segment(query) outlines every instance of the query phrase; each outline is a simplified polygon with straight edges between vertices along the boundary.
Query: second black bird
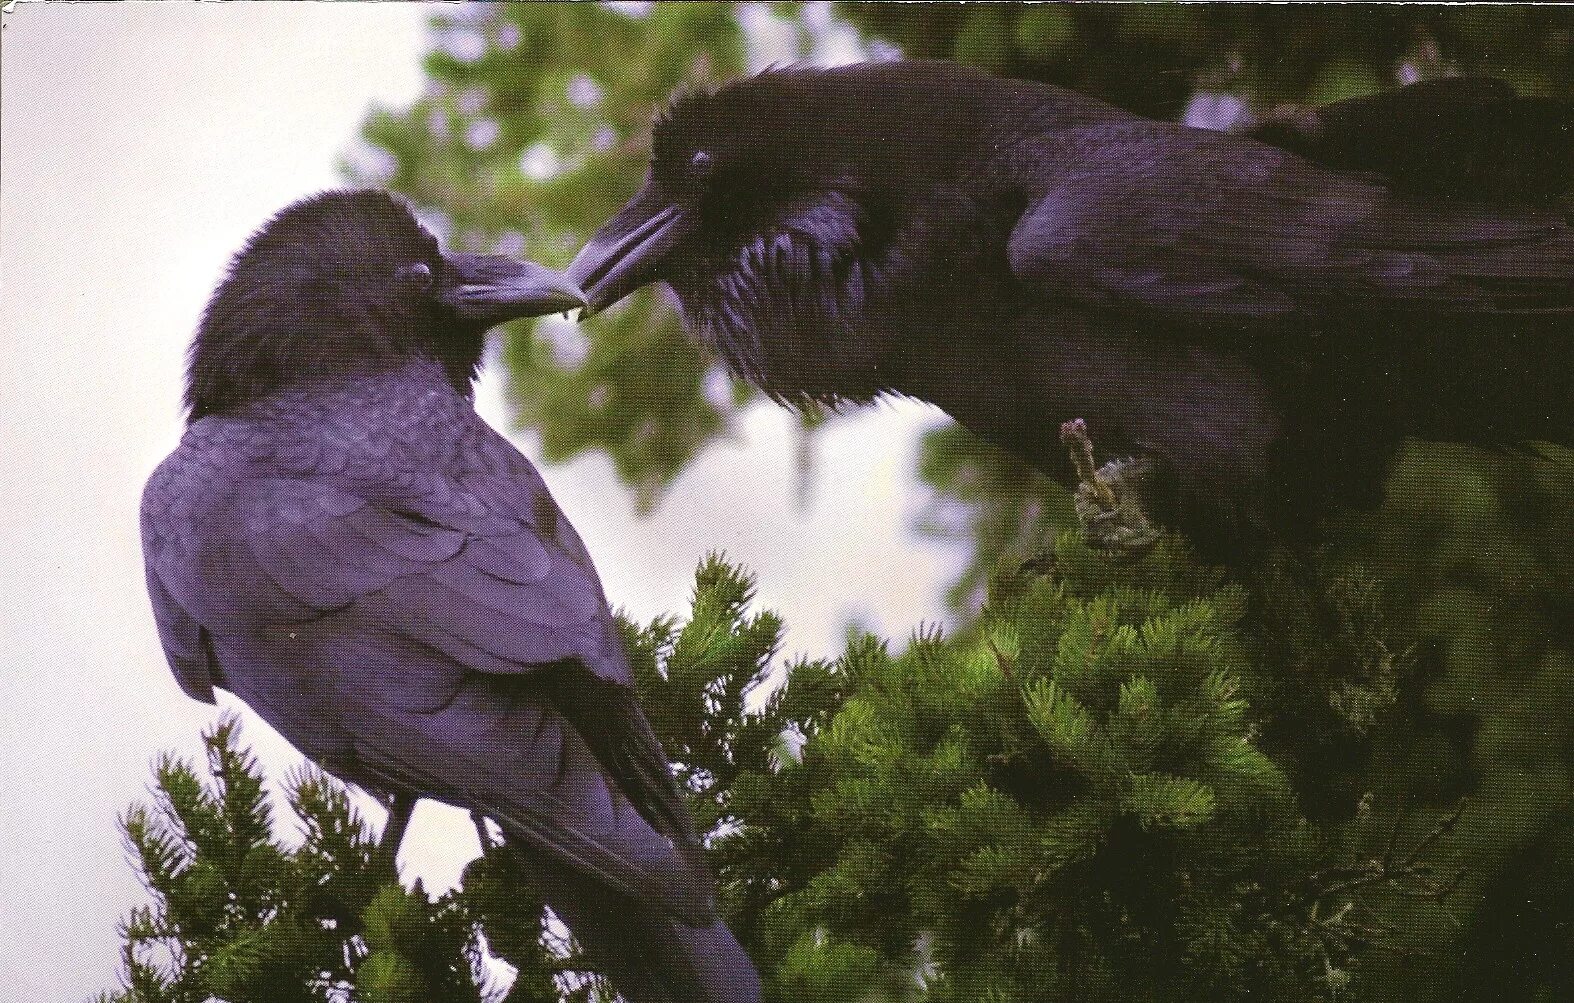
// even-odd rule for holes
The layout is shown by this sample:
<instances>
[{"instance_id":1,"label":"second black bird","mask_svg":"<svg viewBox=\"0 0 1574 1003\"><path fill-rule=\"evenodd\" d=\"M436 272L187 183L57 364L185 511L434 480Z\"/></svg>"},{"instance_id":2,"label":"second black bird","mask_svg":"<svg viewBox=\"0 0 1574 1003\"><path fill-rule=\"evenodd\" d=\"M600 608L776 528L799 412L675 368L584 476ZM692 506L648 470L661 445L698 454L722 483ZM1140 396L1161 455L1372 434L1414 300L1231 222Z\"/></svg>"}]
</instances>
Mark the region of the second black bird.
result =
<instances>
[{"instance_id":1,"label":"second black bird","mask_svg":"<svg viewBox=\"0 0 1574 1003\"><path fill-rule=\"evenodd\" d=\"M569 270L597 309L656 279L671 284L690 327L740 374L782 400L841 401L901 393L936 404L970 429L1067 481L1074 477L1057 430L1080 417L1105 456L1137 458L1122 468L1152 513L1220 556L1247 554L1257 542L1303 530L1331 507L1375 502L1391 459L1404 436L1493 444L1533 440L1574 443L1574 224L1551 196L1568 182L1574 151L1574 109L1565 103L1522 101L1492 82L1433 84L1264 128L1280 145L1143 118L1073 92L939 62L780 70L678 101L654 132L650 169L643 189L591 239Z\"/></svg>"},{"instance_id":2,"label":"second black bird","mask_svg":"<svg viewBox=\"0 0 1574 1003\"><path fill-rule=\"evenodd\" d=\"M505 258L444 254L403 204L381 191L329 192L287 208L251 239L212 298L192 347L187 396L191 420L180 445L157 469L143 494L142 527L148 586L165 652L184 691L207 702L220 686L238 696L306 754L340 777L399 800L430 797L492 817L519 847L553 908L630 1003L752 1003L759 984L748 958L714 913L710 874L660 746L635 701L629 665L590 556L531 463L476 415L469 399L487 328L504 320L565 309L579 302L574 286L546 268Z\"/></svg>"}]
</instances>

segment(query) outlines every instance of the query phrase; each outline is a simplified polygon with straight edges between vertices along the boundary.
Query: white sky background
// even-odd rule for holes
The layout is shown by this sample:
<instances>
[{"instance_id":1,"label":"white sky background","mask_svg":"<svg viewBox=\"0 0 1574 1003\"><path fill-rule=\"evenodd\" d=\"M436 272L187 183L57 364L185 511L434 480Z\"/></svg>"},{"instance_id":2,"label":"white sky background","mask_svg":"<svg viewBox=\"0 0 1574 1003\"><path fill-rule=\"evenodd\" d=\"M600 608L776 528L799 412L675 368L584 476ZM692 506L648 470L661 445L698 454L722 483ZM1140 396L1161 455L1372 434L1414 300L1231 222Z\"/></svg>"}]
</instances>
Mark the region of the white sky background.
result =
<instances>
[{"instance_id":1,"label":"white sky background","mask_svg":"<svg viewBox=\"0 0 1574 1003\"><path fill-rule=\"evenodd\" d=\"M266 215L304 194L340 183L335 167L371 101L400 106L418 96L426 10L408 4L29 4L4 16L0 125L0 414L0 912L0 988L19 1003L81 1000L116 983L116 920L144 898L120 845L114 816L145 791L151 758L165 748L195 755L198 732L216 712L181 695L163 662L143 591L136 511L144 478L178 439L182 354L203 302L231 252ZM912 477L918 428L934 419L918 406L882 407L838 423L818 439L810 496L797 505L792 423L766 404L748 414L739 439L711 449L674 485L653 518L637 519L605 459L594 454L543 473L591 548L612 599L640 618L684 609L693 566L714 547L758 572L760 602L787 616L789 653L835 654L849 618L899 638L917 621L943 617L939 591L957 569L958 553L908 532L923 495ZM444 888L476 850L466 818L450 809L422 808L401 858L405 874ZM289 747L248 714L246 734L275 778L296 760ZM495 373L482 388L483 411L501 425Z\"/></svg>"}]
</instances>

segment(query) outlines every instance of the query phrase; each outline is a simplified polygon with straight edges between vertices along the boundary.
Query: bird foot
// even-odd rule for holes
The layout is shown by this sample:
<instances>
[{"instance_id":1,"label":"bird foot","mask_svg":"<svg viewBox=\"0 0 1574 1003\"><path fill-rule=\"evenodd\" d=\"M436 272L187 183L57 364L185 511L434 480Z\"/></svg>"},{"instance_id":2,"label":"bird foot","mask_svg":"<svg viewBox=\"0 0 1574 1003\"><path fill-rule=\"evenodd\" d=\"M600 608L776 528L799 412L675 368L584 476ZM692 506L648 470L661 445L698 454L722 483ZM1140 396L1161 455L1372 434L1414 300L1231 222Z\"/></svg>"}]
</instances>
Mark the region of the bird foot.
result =
<instances>
[{"instance_id":1,"label":"bird foot","mask_svg":"<svg viewBox=\"0 0 1574 1003\"><path fill-rule=\"evenodd\" d=\"M1114 459L1095 469L1093 462L1093 450L1085 422L1080 418L1064 423L1061 428L1061 441L1067 447L1079 479L1074 495L1074 505L1088 546L1103 553L1137 555L1149 550L1161 535L1143 509L1141 502L1142 487L1152 471L1152 462L1138 458Z\"/></svg>"},{"instance_id":2,"label":"bird foot","mask_svg":"<svg viewBox=\"0 0 1574 1003\"><path fill-rule=\"evenodd\" d=\"M1138 487L1151 468L1149 461L1133 458L1111 460L1096 471L1094 481L1080 483L1074 497L1074 505L1089 545L1094 549L1110 553L1141 554L1150 549L1159 537L1159 532L1142 509Z\"/></svg>"},{"instance_id":3,"label":"bird foot","mask_svg":"<svg viewBox=\"0 0 1574 1003\"><path fill-rule=\"evenodd\" d=\"M398 871L397 858L413 812L416 798L406 795L389 795L384 799L389 815L375 852L397 876Z\"/></svg>"},{"instance_id":4,"label":"bird foot","mask_svg":"<svg viewBox=\"0 0 1574 1003\"><path fill-rule=\"evenodd\" d=\"M481 812L475 811L471 813L471 818L481 846L483 854L490 853L502 845L494 839L487 819Z\"/></svg>"}]
</instances>

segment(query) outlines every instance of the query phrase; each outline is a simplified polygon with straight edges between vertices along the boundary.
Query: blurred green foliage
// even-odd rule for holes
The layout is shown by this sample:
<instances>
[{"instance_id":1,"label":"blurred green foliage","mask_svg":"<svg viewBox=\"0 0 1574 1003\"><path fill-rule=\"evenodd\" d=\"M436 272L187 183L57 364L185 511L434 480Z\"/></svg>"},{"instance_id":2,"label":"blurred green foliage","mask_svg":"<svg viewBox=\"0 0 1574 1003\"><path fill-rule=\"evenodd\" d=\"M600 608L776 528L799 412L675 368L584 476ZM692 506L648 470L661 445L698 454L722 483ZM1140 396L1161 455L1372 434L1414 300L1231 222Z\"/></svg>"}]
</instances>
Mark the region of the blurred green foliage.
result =
<instances>
[{"instance_id":1,"label":"blurred green foliage","mask_svg":"<svg viewBox=\"0 0 1574 1003\"><path fill-rule=\"evenodd\" d=\"M639 183L649 122L672 89L707 85L772 60L847 56L849 24L868 53L949 58L1084 90L1146 114L1178 118L1202 95L1230 95L1256 111L1352 96L1451 71L1501 76L1526 93L1574 94L1574 14L1554 6L1151 4L683 4L628 6L521 4L463 8L436 20L429 92L412 108L374 114L365 138L389 154L385 172L362 172L426 206L461 247L500 247L559 264ZM1378 578L1333 574L1343 592L1267 571L1264 609L1253 610L1246 640L1273 687L1261 695L1268 742L1309 809L1353 804L1367 791L1377 811L1408 834L1425 831L1463 795L1477 806L1461 818L1463 928L1456 929L1401 896L1387 903L1386 917L1408 949L1369 966L1375 998L1574 998L1574 516L1574 459L1557 452L1549 459L1414 443L1397 462L1382 510L1343 518L1330 534L1329 566L1366 565ZM577 332L551 321L513 327L505 354L518 421L539 435L549 461L601 448L645 505L710 441L725 433L751 395L683 336L661 290L647 290ZM961 431L947 426L927 436L919 472L933 492L923 529L966 541L975 556L949 598L969 618L980 613L995 566L1034 556L1070 521L1066 492ZM1337 638L1378 604L1387 620L1382 650L1359 651ZM862 970L864 949L840 943L815 963Z\"/></svg>"},{"instance_id":2,"label":"blurred green foliage","mask_svg":"<svg viewBox=\"0 0 1574 1003\"><path fill-rule=\"evenodd\" d=\"M1336 7L1239 3L1049 4L984 4L922 3L899 5L844 3L838 9L866 30L895 42L909 57L942 58L974 63L998 73L1046 81L1093 93L1138 112L1162 118L1177 118L1199 87L1236 93L1257 108L1283 102L1320 103L1392 87L1406 72L1428 77L1449 70L1502 76L1525 93L1568 94L1574 87L1574 19L1553 7L1503 6L1451 9L1439 6L1348 5Z\"/></svg>"}]
</instances>

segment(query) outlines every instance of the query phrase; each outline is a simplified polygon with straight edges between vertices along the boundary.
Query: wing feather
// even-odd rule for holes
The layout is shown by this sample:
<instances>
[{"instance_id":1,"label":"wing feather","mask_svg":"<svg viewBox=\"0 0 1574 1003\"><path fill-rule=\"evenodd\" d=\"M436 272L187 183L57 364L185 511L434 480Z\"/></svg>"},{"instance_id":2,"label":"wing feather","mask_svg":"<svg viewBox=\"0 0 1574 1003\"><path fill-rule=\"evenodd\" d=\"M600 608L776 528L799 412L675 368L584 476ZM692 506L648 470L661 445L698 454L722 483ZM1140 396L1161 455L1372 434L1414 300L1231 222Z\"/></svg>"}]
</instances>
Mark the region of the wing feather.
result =
<instances>
[{"instance_id":1,"label":"wing feather","mask_svg":"<svg viewBox=\"0 0 1574 1003\"><path fill-rule=\"evenodd\" d=\"M201 428L156 472L144 497L144 534L150 593L170 664L187 693L210 701L215 683L274 709L276 725L326 762L397 789L469 805L608 884L698 922L711 922L708 873L659 743L639 712L621 639L588 555L532 467L487 438L468 462L488 464L488 473L446 476L429 468L400 471L394 451L378 476L364 457L321 477L299 468L311 454L265 441L277 431L259 425L238 447ZM319 693L334 693L339 708L327 719L311 708Z\"/></svg>"},{"instance_id":2,"label":"wing feather","mask_svg":"<svg viewBox=\"0 0 1574 1003\"><path fill-rule=\"evenodd\" d=\"M1540 207L1502 208L1407 200L1365 180L1320 168L1283 151L1244 138L1139 121L1050 137L1024 157L1065 164L1068 146L1080 157L1076 173L1046 178L1009 236L1008 259L1017 279L1048 297L1097 301L1202 320L1266 321L1296 314L1409 311L1429 314L1574 312L1574 226L1558 212Z\"/></svg>"},{"instance_id":3,"label":"wing feather","mask_svg":"<svg viewBox=\"0 0 1574 1003\"><path fill-rule=\"evenodd\" d=\"M310 620L356 603L379 613L387 626L440 649L484 654L479 670L491 672L529 672L564 659L576 659L608 683L632 684L616 636L616 628L593 570L573 552L578 539L563 547L515 521L509 533L486 534L442 526L423 514L372 502L333 480L261 478L248 480L237 494L232 518L208 518L191 547L226 558L192 563L184 547L174 547L160 560L184 565L189 583L173 600L206 623L236 623L260 616L290 621ZM213 538L227 530L241 538ZM165 573L165 584L181 576Z\"/></svg>"}]
</instances>

